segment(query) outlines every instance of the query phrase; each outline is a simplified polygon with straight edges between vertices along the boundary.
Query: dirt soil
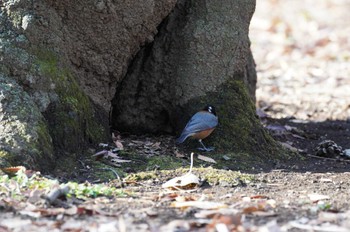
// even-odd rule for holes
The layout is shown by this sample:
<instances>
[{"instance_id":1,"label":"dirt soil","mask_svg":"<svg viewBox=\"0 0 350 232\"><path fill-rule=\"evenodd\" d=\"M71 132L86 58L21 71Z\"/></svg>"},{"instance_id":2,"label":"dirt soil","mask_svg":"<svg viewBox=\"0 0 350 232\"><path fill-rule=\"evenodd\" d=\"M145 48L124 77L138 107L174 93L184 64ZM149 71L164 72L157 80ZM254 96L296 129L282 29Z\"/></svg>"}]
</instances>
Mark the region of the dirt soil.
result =
<instances>
[{"instance_id":1,"label":"dirt soil","mask_svg":"<svg viewBox=\"0 0 350 232\"><path fill-rule=\"evenodd\" d=\"M246 170L241 170L241 174L248 174L249 178L237 176L237 182L233 184L224 181L209 185L207 176L196 167L192 173L200 177L201 182L197 190L179 191L169 191L160 186L171 178L187 173L155 172L156 177L145 180L129 181L124 188L131 195L126 198L99 198L88 200L80 205L91 209L90 213L72 215L65 213L36 217L28 213L24 214L5 210L0 216L0 231L171 231L350 231L350 209L349 204L350 190L350 161L343 151L350 148L350 102L350 64L349 14L350 2L339 0L319 0L293 1L259 0L251 27L252 48L256 60L259 80L257 94L257 112L262 122L275 138L289 149L299 153L299 159L288 162L274 164L268 170L257 167ZM162 143L141 141L143 147L157 147L157 156L167 152L173 137L159 139ZM189 166L189 159L184 159L185 166ZM209 157L209 153L202 154ZM81 178L88 177L84 174Z\"/></svg>"}]
</instances>

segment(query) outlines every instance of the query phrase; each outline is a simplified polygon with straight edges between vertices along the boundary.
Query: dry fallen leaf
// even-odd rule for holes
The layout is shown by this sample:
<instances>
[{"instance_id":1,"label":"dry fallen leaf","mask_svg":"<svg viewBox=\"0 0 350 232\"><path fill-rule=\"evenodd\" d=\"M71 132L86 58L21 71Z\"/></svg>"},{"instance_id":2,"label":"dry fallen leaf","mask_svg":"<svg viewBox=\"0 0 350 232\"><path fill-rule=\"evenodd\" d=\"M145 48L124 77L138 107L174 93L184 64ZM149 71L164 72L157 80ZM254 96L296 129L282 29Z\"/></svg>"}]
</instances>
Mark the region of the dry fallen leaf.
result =
<instances>
[{"instance_id":1,"label":"dry fallen leaf","mask_svg":"<svg viewBox=\"0 0 350 232\"><path fill-rule=\"evenodd\" d=\"M193 196L179 196L174 199L178 202L180 202L193 201L197 201L197 199Z\"/></svg>"},{"instance_id":2,"label":"dry fallen leaf","mask_svg":"<svg viewBox=\"0 0 350 232\"><path fill-rule=\"evenodd\" d=\"M201 210L194 214L195 217L198 218L212 218L216 215L220 214L221 215L234 215L239 214L240 210L232 208L232 206L228 208L211 209L209 210L203 209L205 210Z\"/></svg>"},{"instance_id":3,"label":"dry fallen leaf","mask_svg":"<svg viewBox=\"0 0 350 232\"><path fill-rule=\"evenodd\" d=\"M115 158L111 159L112 162L121 163L127 163L132 161L130 160L125 160L117 158Z\"/></svg>"},{"instance_id":4,"label":"dry fallen leaf","mask_svg":"<svg viewBox=\"0 0 350 232\"><path fill-rule=\"evenodd\" d=\"M121 137L119 132L113 132L112 135L112 139L114 143L118 149L119 150L123 150L124 148L124 147L121 141Z\"/></svg>"},{"instance_id":5,"label":"dry fallen leaf","mask_svg":"<svg viewBox=\"0 0 350 232\"><path fill-rule=\"evenodd\" d=\"M200 183L199 180L199 178L195 175L190 172L192 172L193 162L193 153L191 153L191 164L190 169L188 173L182 176L178 177L176 177L166 182L161 186L164 188L165 188L173 190L190 190L198 188Z\"/></svg>"},{"instance_id":6,"label":"dry fallen leaf","mask_svg":"<svg viewBox=\"0 0 350 232\"><path fill-rule=\"evenodd\" d=\"M70 208L66 209L65 210L64 214L67 215L72 216L76 215L78 211L78 207L74 205L73 204Z\"/></svg>"},{"instance_id":7,"label":"dry fallen leaf","mask_svg":"<svg viewBox=\"0 0 350 232\"><path fill-rule=\"evenodd\" d=\"M38 202L44 199L41 196L43 195L43 191L41 190L35 189L31 191L29 195L28 202L33 203L33 204Z\"/></svg>"},{"instance_id":8,"label":"dry fallen leaf","mask_svg":"<svg viewBox=\"0 0 350 232\"><path fill-rule=\"evenodd\" d=\"M173 190L189 190L198 188L199 184L200 184L199 180L197 176L191 173L189 173L182 176L173 178L162 185L163 188L167 188Z\"/></svg>"},{"instance_id":9,"label":"dry fallen leaf","mask_svg":"<svg viewBox=\"0 0 350 232\"><path fill-rule=\"evenodd\" d=\"M254 206L250 206L243 209L243 214L249 214L253 212L259 211L260 209L258 207Z\"/></svg>"},{"instance_id":10,"label":"dry fallen leaf","mask_svg":"<svg viewBox=\"0 0 350 232\"><path fill-rule=\"evenodd\" d=\"M91 156L94 157L96 161L99 160L104 157L107 152L107 150L104 150L100 151L96 153L93 155Z\"/></svg>"},{"instance_id":11,"label":"dry fallen leaf","mask_svg":"<svg viewBox=\"0 0 350 232\"><path fill-rule=\"evenodd\" d=\"M202 155L199 154L198 157L198 159L208 162L216 164L217 162L213 159L209 157Z\"/></svg>"},{"instance_id":12,"label":"dry fallen leaf","mask_svg":"<svg viewBox=\"0 0 350 232\"><path fill-rule=\"evenodd\" d=\"M252 206L253 201L249 203L251 205L243 209L243 214L252 214L262 216L272 216L276 214L273 212L269 212L273 209L276 208L276 201L272 199L266 200L265 201L266 197L262 195L257 195L252 197L255 197L255 199L260 199L253 202L255 202ZM262 212L264 213L259 213Z\"/></svg>"},{"instance_id":13,"label":"dry fallen leaf","mask_svg":"<svg viewBox=\"0 0 350 232\"><path fill-rule=\"evenodd\" d=\"M189 221L185 220L173 220L166 224L161 226L159 231L190 231L191 227Z\"/></svg>"},{"instance_id":14,"label":"dry fallen leaf","mask_svg":"<svg viewBox=\"0 0 350 232\"><path fill-rule=\"evenodd\" d=\"M95 160L100 160L102 158L110 158L112 162L119 163L131 162L131 160L125 160L121 158L121 157L114 153L110 151L106 150L101 150L103 151L98 152L91 157L95 157Z\"/></svg>"},{"instance_id":15,"label":"dry fallen leaf","mask_svg":"<svg viewBox=\"0 0 350 232\"><path fill-rule=\"evenodd\" d=\"M174 151L176 157L179 158L184 158L185 156L185 155L176 150L175 149L175 153Z\"/></svg>"},{"instance_id":16,"label":"dry fallen leaf","mask_svg":"<svg viewBox=\"0 0 350 232\"><path fill-rule=\"evenodd\" d=\"M184 202L173 202L171 205L171 207L180 208L185 209L189 207L195 207L201 209L207 209L205 210L214 209L226 208L228 207L226 204L218 202L202 201L186 201Z\"/></svg>"},{"instance_id":17,"label":"dry fallen leaf","mask_svg":"<svg viewBox=\"0 0 350 232\"><path fill-rule=\"evenodd\" d=\"M172 192L173 193L166 193L168 194L161 193L153 199L155 199L157 201L172 201L176 199L176 198L180 196L176 193Z\"/></svg>"},{"instance_id":18,"label":"dry fallen leaf","mask_svg":"<svg viewBox=\"0 0 350 232\"><path fill-rule=\"evenodd\" d=\"M217 232L226 231L236 231L235 229L242 224L242 217L240 214L232 215L224 215L219 214L215 215L211 223L207 225L206 230L209 231L219 231Z\"/></svg>"},{"instance_id":19,"label":"dry fallen leaf","mask_svg":"<svg viewBox=\"0 0 350 232\"><path fill-rule=\"evenodd\" d=\"M1 168L1 169L5 174L10 175L15 175L18 171L22 170L24 173L26 170L27 169L23 166L17 166L13 167Z\"/></svg>"},{"instance_id":20,"label":"dry fallen leaf","mask_svg":"<svg viewBox=\"0 0 350 232\"><path fill-rule=\"evenodd\" d=\"M89 207L82 206L78 206L77 209L77 214L80 215L86 215L93 216L91 215L97 214L96 210L92 209Z\"/></svg>"},{"instance_id":21,"label":"dry fallen leaf","mask_svg":"<svg viewBox=\"0 0 350 232\"><path fill-rule=\"evenodd\" d=\"M26 216L32 218L39 218L41 217L41 213L39 212L30 211L26 210L23 210L19 211L19 214L23 216Z\"/></svg>"},{"instance_id":22,"label":"dry fallen leaf","mask_svg":"<svg viewBox=\"0 0 350 232\"><path fill-rule=\"evenodd\" d=\"M313 193L315 194L308 194L309 199L313 202L315 203L319 201L324 200L330 199L330 197L326 195L324 195Z\"/></svg>"},{"instance_id":23,"label":"dry fallen leaf","mask_svg":"<svg viewBox=\"0 0 350 232\"><path fill-rule=\"evenodd\" d=\"M274 212L258 211L254 211L256 212L252 212L251 214L256 216L263 217L272 217L278 215Z\"/></svg>"},{"instance_id":24,"label":"dry fallen leaf","mask_svg":"<svg viewBox=\"0 0 350 232\"><path fill-rule=\"evenodd\" d=\"M32 211L34 212L38 212L42 215L40 216L48 217L55 216L61 214L62 214L66 211L65 210L64 208L49 208L45 209L43 208L39 208Z\"/></svg>"},{"instance_id":25,"label":"dry fallen leaf","mask_svg":"<svg viewBox=\"0 0 350 232\"><path fill-rule=\"evenodd\" d=\"M250 197L252 199L268 199L268 197L264 195L255 195Z\"/></svg>"},{"instance_id":26,"label":"dry fallen leaf","mask_svg":"<svg viewBox=\"0 0 350 232\"><path fill-rule=\"evenodd\" d=\"M124 150L124 147L120 140L118 140L114 141L114 142L116 146L119 150Z\"/></svg>"},{"instance_id":27,"label":"dry fallen leaf","mask_svg":"<svg viewBox=\"0 0 350 232\"><path fill-rule=\"evenodd\" d=\"M151 147L152 147L156 150L160 149L160 146L161 142L157 142L151 145Z\"/></svg>"},{"instance_id":28,"label":"dry fallen leaf","mask_svg":"<svg viewBox=\"0 0 350 232\"><path fill-rule=\"evenodd\" d=\"M333 182L333 180L331 179L326 178L322 178L321 177L320 182Z\"/></svg>"},{"instance_id":29,"label":"dry fallen leaf","mask_svg":"<svg viewBox=\"0 0 350 232\"><path fill-rule=\"evenodd\" d=\"M298 149L294 147L287 143L283 142L279 142L283 147L288 149L294 152L298 152Z\"/></svg>"}]
</instances>

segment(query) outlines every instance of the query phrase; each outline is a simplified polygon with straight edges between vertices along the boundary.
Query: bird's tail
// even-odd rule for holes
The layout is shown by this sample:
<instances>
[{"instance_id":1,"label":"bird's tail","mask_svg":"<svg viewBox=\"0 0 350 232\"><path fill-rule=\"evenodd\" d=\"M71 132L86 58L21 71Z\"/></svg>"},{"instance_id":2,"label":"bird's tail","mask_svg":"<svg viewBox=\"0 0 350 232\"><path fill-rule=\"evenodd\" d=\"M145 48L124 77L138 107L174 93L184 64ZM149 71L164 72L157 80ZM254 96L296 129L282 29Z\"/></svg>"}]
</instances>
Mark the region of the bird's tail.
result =
<instances>
[{"instance_id":1,"label":"bird's tail","mask_svg":"<svg viewBox=\"0 0 350 232\"><path fill-rule=\"evenodd\" d=\"M183 134L178 138L176 140L177 145L178 144L182 143L187 139L188 135L187 134Z\"/></svg>"}]
</instances>

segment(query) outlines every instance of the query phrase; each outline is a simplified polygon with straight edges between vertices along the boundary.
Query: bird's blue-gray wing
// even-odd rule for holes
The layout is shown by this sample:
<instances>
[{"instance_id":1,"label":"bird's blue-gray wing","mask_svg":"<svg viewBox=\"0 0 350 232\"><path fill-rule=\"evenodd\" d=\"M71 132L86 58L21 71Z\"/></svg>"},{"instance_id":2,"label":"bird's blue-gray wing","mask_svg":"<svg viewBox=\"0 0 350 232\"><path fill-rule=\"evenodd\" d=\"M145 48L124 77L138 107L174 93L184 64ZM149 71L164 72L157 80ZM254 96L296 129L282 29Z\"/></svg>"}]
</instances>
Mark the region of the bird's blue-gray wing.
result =
<instances>
[{"instance_id":1,"label":"bird's blue-gray wing","mask_svg":"<svg viewBox=\"0 0 350 232\"><path fill-rule=\"evenodd\" d=\"M181 143L185 141L188 137L198 132L216 127L218 123L218 118L214 115L210 113L206 112L198 112L193 116L187 124L179 138L176 141L177 143Z\"/></svg>"}]
</instances>

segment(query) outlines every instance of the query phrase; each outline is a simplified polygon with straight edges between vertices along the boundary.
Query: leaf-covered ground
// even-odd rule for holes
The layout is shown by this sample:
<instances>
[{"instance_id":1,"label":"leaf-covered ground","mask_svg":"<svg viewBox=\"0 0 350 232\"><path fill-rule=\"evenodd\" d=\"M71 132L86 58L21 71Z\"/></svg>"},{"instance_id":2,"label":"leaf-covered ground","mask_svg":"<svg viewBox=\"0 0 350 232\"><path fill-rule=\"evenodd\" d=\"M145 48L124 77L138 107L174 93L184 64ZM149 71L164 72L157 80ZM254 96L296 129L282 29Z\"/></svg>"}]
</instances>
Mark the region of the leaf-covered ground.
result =
<instances>
[{"instance_id":1,"label":"leaf-covered ground","mask_svg":"<svg viewBox=\"0 0 350 232\"><path fill-rule=\"evenodd\" d=\"M37 173L21 171L17 176L10 178L6 175L0 176L0 231L193 231L350 231L350 212L349 201L350 175L349 171L350 163L346 151L350 146L350 107L349 103L350 95L350 37L349 14L350 2L346 0L259 0L251 26L252 47L258 72L257 108L262 122L275 138L284 146L300 154L300 159L284 163L273 163L270 169L262 169L258 166L246 168L240 172L213 169L214 164L209 153L196 156L192 172L198 179L186 176L190 163L188 156L173 147L173 137L141 138L117 138L114 150L109 147L89 160L80 160L80 165L70 173L65 175L64 168L55 172L61 181ZM165 182L174 177L180 177L189 182L171 189L161 187ZM234 163L232 157L223 156L219 162ZM131 174L140 169L151 172ZM140 157L153 157L151 162ZM72 178L81 184L69 182ZM122 179L128 173L128 178Z\"/></svg>"},{"instance_id":2,"label":"leaf-covered ground","mask_svg":"<svg viewBox=\"0 0 350 232\"><path fill-rule=\"evenodd\" d=\"M349 37L350 32L348 11L350 7L350 2L345 0L321 0L316 2L311 0L297 1L288 0L284 1L262 0L257 2L257 10L252 20L250 37L252 41L252 48L257 65L258 79L257 99L260 107L274 112L274 117L295 117L299 119L312 120L338 119L346 120L350 114L349 99L350 48Z\"/></svg>"}]
</instances>

